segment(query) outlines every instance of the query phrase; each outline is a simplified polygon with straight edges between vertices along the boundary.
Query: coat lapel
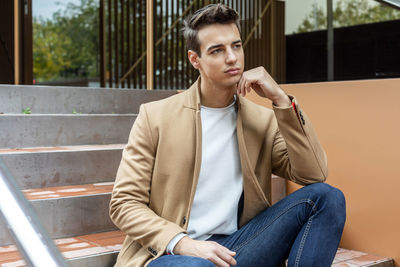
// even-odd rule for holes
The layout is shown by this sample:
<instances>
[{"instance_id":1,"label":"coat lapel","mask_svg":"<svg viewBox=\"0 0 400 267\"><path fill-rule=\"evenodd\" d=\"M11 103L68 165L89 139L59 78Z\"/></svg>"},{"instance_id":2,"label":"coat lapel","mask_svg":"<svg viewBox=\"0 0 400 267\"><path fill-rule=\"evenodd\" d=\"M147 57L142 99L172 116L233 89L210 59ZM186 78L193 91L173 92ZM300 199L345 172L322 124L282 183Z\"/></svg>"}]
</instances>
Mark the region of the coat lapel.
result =
<instances>
[{"instance_id":1,"label":"coat lapel","mask_svg":"<svg viewBox=\"0 0 400 267\"><path fill-rule=\"evenodd\" d=\"M240 228L248 222L259 213L267 208L271 206L264 193L257 179L253 169L249 158L247 149L246 144L245 136L249 136L245 133L248 129L243 128L243 119L246 119L246 107L241 99L240 95L237 102L238 104L237 129L237 135L239 150L242 172L243 178L244 202L243 211L239 221Z\"/></svg>"},{"instance_id":2,"label":"coat lapel","mask_svg":"<svg viewBox=\"0 0 400 267\"><path fill-rule=\"evenodd\" d=\"M202 132L200 112L200 82L200 76L195 83L189 88L185 100L184 107L193 110L193 120L195 123L195 132L196 134L195 139L196 147L194 167L191 190L187 214L187 218L190 218L190 213L197 185L200 172L201 163L202 155ZM188 223L186 223L185 227L187 230Z\"/></svg>"}]
</instances>

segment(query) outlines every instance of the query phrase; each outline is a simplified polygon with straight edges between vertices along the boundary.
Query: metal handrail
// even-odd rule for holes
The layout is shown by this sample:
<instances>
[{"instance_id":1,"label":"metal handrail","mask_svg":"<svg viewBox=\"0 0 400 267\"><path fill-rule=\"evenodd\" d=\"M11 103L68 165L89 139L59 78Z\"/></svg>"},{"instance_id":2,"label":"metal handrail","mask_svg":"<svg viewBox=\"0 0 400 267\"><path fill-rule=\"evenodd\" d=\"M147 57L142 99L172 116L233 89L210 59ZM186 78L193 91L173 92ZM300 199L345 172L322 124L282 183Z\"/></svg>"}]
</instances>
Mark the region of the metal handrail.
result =
<instances>
[{"instance_id":1,"label":"metal handrail","mask_svg":"<svg viewBox=\"0 0 400 267\"><path fill-rule=\"evenodd\" d=\"M397 9L400 10L400 0L375 0L381 3L385 4L389 6Z\"/></svg>"},{"instance_id":2,"label":"metal handrail","mask_svg":"<svg viewBox=\"0 0 400 267\"><path fill-rule=\"evenodd\" d=\"M55 245L50 237L41 224L37 216L31 203L27 200L19 189L14 179L3 162L0 157L0 218L4 221L8 228L26 262L30 266L44 266L48 267L59 266L63 267L69 266Z\"/></svg>"}]
</instances>

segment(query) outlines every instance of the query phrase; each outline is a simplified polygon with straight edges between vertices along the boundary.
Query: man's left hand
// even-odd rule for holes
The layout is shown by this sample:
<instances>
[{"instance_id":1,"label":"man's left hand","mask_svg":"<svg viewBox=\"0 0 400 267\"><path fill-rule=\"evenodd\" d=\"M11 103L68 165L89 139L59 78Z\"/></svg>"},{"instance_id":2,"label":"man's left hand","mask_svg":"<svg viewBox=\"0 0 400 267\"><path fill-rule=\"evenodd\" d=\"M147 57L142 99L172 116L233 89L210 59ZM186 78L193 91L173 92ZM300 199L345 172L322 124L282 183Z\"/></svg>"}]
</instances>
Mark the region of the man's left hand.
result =
<instances>
[{"instance_id":1,"label":"man's left hand","mask_svg":"<svg viewBox=\"0 0 400 267\"><path fill-rule=\"evenodd\" d=\"M243 72L242 76L237 85L237 93L244 96L253 89L259 96L267 98L271 100L276 106L287 107L291 106L291 102L289 98L265 69L264 67L258 67L253 69Z\"/></svg>"}]
</instances>

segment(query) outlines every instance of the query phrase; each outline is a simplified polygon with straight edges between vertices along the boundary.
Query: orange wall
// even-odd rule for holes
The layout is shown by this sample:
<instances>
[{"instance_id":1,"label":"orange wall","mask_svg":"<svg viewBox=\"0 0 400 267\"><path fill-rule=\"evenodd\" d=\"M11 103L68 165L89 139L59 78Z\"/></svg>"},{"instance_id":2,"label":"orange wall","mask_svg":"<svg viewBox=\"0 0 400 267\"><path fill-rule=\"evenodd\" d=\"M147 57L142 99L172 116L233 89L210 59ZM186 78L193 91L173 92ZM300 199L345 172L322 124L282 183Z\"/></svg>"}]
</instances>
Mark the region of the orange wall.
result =
<instances>
[{"instance_id":1,"label":"orange wall","mask_svg":"<svg viewBox=\"0 0 400 267\"><path fill-rule=\"evenodd\" d=\"M340 247L352 249L394 258L396 267L400 267L400 115L400 79L387 79L383 80L372 80L281 85L287 93L295 95L301 106L310 118L322 144L328 154L329 172L328 183L341 189L345 193L347 204L347 219ZM270 107L270 103L252 93L247 97L260 104ZM292 192L299 187L290 183L288 187L288 192Z\"/></svg>"}]
</instances>

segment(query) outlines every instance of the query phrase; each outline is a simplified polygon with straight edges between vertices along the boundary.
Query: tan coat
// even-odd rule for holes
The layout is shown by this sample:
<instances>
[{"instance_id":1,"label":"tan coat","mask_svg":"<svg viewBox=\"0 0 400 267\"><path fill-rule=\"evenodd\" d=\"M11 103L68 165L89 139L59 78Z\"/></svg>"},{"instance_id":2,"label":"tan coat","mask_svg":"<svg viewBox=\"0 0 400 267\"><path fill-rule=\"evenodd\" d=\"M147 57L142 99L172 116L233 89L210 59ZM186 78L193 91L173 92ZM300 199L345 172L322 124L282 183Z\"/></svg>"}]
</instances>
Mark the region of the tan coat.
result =
<instances>
[{"instance_id":1,"label":"tan coat","mask_svg":"<svg viewBox=\"0 0 400 267\"><path fill-rule=\"evenodd\" d=\"M186 230L201 164L201 127L199 85L199 80L189 90L166 99L142 105L138 116L132 128L118 171L110 204L110 214L114 224L127 234L117 261L116 266L145 266L152 260L163 255L170 240L177 234ZM307 184L325 181L327 174L327 158L306 115L297 103L295 98L291 97L296 106L297 115L293 108L280 108L274 107L273 111L255 104L239 95L237 103L238 112L237 121L237 134L243 179L244 195L244 207L240 222L241 227L271 204L271 173L287 178L299 184Z\"/></svg>"}]
</instances>

